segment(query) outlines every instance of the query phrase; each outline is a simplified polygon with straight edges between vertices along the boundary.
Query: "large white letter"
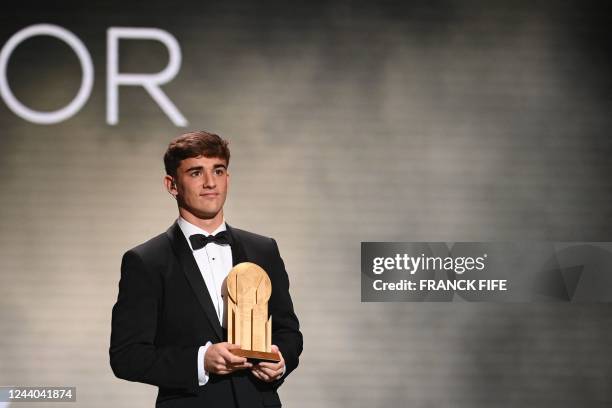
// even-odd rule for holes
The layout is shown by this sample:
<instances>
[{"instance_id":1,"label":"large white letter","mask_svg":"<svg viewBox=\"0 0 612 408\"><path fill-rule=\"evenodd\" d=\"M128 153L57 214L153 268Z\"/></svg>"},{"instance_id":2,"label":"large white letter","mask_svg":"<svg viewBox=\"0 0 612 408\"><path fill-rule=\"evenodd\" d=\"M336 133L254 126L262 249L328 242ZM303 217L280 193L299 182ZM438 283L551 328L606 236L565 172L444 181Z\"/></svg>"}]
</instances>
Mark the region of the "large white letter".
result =
<instances>
[{"instance_id":1,"label":"large white letter","mask_svg":"<svg viewBox=\"0 0 612 408\"><path fill-rule=\"evenodd\" d=\"M60 122L69 118L78 112L88 99L93 85L94 70L90 55L85 46L73 33L59 26L47 24L38 24L24 28L12 36L5 45L0 53L0 94L10 109L16 114L24 119L34 123L45 124L51 124ZM6 72L8 62L13 51L20 43L29 38L37 35L47 35L61 39L71 47L76 54L80 62L83 73L80 88L75 98L65 107L56 111L46 112L35 111L22 104L14 95L9 87Z\"/></svg>"},{"instance_id":2,"label":"large white letter","mask_svg":"<svg viewBox=\"0 0 612 408\"><path fill-rule=\"evenodd\" d=\"M173 36L164 30L153 28L110 27L107 32L107 124L116 125L118 121L118 85L143 86L176 126L187 126L188 122L171 101L159 87L173 79L180 69L181 61L181 53L179 44ZM137 39L158 40L166 46L169 52L169 63L163 71L153 74L119 74L118 69L119 63L118 42L120 38L129 39Z\"/></svg>"}]
</instances>

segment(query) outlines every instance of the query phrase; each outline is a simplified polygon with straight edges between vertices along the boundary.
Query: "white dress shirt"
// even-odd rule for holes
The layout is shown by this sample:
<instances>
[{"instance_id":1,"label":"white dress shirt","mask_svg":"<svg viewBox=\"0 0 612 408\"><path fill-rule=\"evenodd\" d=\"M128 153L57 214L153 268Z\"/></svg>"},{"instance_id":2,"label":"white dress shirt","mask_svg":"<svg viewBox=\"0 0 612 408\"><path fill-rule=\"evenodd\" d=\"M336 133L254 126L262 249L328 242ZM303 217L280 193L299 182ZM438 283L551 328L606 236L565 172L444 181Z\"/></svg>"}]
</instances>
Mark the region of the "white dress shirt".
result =
<instances>
[{"instance_id":1,"label":"white dress shirt","mask_svg":"<svg viewBox=\"0 0 612 408\"><path fill-rule=\"evenodd\" d=\"M185 236L201 273L216 311L220 323L222 327L226 327L226 309L224 300L227 295L224 283L233 265L231 245L223 245L213 242L209 243L204 247L194 251L189 238L193 234L213 235L226 230L226 226L225 221L211 234L179 217L177 221L182 232ZM205 385L209 379L208 373L204 368L204 357L208 347L212 344L209 340L206 345L200 347L198 351L197 361L199 386Z\"/></svg>"}]
</instances>

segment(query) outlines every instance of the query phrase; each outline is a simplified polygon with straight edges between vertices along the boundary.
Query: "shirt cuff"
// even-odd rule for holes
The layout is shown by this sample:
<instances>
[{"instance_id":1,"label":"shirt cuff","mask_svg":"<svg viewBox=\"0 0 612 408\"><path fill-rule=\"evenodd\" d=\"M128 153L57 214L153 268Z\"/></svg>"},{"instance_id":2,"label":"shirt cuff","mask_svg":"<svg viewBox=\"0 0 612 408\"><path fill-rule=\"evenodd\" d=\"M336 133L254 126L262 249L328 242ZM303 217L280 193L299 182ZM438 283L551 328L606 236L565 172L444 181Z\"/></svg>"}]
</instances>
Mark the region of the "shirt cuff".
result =
<instances>
[{"instance_id":1,"label":"shirt cuff","mask_svg":"<svg viewBox=\"0 0 612 408\"><path fill-rule=\"evenodd\" d=\"M198 349L197 362L198 374L198 378L199 386L206 385L209 379L209 373L205 370L204 365L205 354L207 350L212 344L210 341L205 344L207 345L202 346Z\"/></svg>"}]
</instances>

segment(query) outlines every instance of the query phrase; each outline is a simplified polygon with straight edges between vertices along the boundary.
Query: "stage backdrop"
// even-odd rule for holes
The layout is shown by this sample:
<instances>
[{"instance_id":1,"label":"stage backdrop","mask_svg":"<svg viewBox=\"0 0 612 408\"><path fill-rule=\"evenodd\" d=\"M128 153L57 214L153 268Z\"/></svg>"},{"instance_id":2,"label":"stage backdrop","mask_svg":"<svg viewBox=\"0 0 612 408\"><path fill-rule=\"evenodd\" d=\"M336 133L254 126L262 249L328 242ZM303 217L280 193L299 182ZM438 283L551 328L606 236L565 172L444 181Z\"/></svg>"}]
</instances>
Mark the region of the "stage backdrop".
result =
<instances>
[{"instance_id":1,"label":"stage backdrop","mask_svg":"<svg viewBox=\"0 0 612 408\"><path fill-rule=\"evenodd\" d=\"M360 303L360 241L612 241L612 114L610 18L604 9L577 2L435 1L395 2L210 2L21 2L2 6L0 30L2 98L0 102L0 385L76 385L78 407L150 407L154 403L155 387L115 379L108 363L111 309L116 299L122 252L165 230L177 217L176 205L162 187L162 155L170 139L186 130L207 129L231 140L231 183L225 218L230 224L277 238L290 277L292 294L306 342L300 365L280 389L281 399L290 407L577 407L605 407L612 405L612 308L607 304Z\"/></svg>"}]
</instances>

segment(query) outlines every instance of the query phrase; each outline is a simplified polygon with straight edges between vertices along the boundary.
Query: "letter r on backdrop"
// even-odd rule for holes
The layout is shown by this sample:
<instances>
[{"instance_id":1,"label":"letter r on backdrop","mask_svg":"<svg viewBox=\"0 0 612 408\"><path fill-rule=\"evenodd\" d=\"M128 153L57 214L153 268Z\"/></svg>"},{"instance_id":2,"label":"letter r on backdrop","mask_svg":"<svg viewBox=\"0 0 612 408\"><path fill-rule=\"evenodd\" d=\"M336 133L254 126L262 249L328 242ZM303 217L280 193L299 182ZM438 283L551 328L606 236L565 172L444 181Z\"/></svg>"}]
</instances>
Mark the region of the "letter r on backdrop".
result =
<instances>
[{"instance_id":1,"label":"letter r on backdrop","mask_svg":"<svg viewBox=\"0 0 612 408\"><path fill-rule=\"evenodd\" d=\"M175 37L166 31L155 28L111 27L107 32L107 123L111 125L117 124L119 107L118 86L142 86L161 108L176 126L184 127L188 125L188 121L160 88L160 86L172 80L180 69L182 56L179 44ZM156 40L164 44L168 50L169 56L168 65L161 72L150 74L135 74L119 73L119 39L133 39Z\"/></svg>"}]
</instances>

